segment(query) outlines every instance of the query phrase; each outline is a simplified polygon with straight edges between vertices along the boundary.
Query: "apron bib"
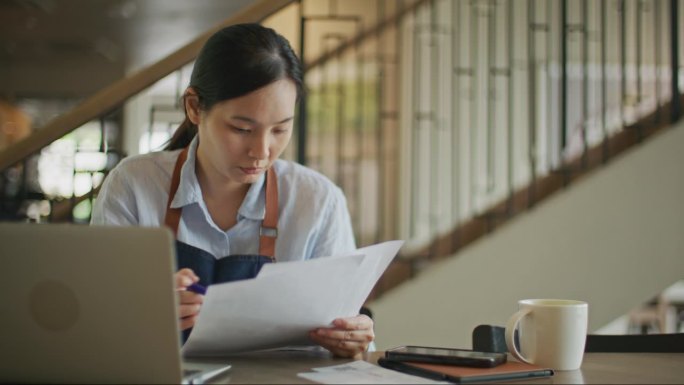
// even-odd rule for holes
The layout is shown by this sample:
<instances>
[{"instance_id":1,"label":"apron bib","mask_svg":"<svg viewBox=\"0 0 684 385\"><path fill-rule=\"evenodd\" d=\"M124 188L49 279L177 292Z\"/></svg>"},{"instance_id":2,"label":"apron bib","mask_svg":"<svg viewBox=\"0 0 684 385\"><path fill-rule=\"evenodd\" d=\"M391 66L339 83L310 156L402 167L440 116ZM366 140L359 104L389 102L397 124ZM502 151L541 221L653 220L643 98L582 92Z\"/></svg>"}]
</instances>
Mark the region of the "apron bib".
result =
<instances>
[{"instance_id":1,"label":"apron bib","mask_svg":"<svg viewBox=\"0 0 684 385\"><path fill-rule=\"evenodd\" d=\"M217 259L209 252L176 240L176 260L178 269L189 268L200 278L199 283L206 286L214 284L254 278L265 264L275 262L275 242L277 237L278 203L277 179L274 169L270 168L266 173L265 217L260 228L259 255L232 255ZM171 204L180 183L180 171L187 157L188 150L186 147L180 154L174 167L165 217L165 223L177 237L178 226L182 212L182 208L170 208ZM182 334L182 342L186 341L192 329L186 329Z\"/></svg>"}]
</instances>

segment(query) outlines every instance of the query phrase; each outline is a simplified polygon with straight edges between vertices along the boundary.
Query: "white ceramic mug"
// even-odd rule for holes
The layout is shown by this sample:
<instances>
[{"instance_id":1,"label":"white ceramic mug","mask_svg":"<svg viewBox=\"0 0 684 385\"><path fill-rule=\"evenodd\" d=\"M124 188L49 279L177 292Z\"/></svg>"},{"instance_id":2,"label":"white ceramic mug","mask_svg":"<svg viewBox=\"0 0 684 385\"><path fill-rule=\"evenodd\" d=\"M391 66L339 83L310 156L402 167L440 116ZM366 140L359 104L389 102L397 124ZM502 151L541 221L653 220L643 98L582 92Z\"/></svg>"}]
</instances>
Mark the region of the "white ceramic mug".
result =
<instances>
[{"instance_id":1,"label":"white ceramic mug","mask_svg":"<svg viewBox=\"0 0 684 385\"><path fill-rule=\"evenodd\" d=\"M507 324L505 333L506 343L510 353L518 360L550 368L556 370L575 370L581 366L587 333L588 319L588 304L582 301L551 299L528 299L519 301L519 311L510 318ZM514 332L518 327L520 351L516 347L514 341Z\"/></svg>"}]
</instances>

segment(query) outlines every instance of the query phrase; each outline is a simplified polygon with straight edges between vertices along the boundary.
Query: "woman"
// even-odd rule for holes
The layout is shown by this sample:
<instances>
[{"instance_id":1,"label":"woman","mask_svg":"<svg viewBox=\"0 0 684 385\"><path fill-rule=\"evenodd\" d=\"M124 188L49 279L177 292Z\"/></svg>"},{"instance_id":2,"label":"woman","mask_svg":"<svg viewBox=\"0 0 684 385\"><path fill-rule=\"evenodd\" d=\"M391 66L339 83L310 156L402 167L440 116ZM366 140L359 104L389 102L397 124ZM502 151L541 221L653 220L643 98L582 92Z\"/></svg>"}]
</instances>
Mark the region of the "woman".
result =
<instances>
[{"instance_id":1,"label":"woman","mask_svg":"<svg viewBox=\"0 0 684 385\"><path fill-rule=\"evenodd\" d=\"M126 158L109 174L96 201L92 219L92 224L157 226L169 226L176 235L179 271L175 275L180 301L181 328L187 333L194 324L201 307L203 296L187 289L194 283L205 285L255 277L263 263L306 259L352 251L355 245L345 199L340 189L322 175L297 164L278 159L292 136L295 104L302 91L301 65L286 39L271 29L255 24L228 26L212 36L200 52L183 98L186 118L174 134L165 151ZM309 334L312 340L338 356L355 357L365 350L374 338L372 320L363 314L354 317L334 320L332 327L313 330Z\"/></svg>"}]
</instances>

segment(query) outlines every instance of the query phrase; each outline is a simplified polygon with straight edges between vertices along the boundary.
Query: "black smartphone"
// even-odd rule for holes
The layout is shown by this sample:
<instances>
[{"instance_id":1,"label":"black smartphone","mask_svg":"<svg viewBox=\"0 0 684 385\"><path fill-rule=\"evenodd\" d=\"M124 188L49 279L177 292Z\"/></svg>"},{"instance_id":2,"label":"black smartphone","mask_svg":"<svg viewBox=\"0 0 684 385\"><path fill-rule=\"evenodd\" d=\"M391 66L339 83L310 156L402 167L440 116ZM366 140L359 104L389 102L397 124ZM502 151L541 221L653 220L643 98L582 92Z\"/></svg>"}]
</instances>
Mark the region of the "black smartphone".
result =
<instances>
[{"instance_id":1,"label":"black smartphone","mask_svg":"<svg viewBox=\"0 0 684 385\"><path fill-rule=\"evenodd\" d=\"M402 346L387 350L385 353L385 358L397 361L405 361L462 366L483 367L494 367L506 362L507 355L504 353L495 353L458 349L434 347L412 346Z\"/></svg>"}]
</instances>

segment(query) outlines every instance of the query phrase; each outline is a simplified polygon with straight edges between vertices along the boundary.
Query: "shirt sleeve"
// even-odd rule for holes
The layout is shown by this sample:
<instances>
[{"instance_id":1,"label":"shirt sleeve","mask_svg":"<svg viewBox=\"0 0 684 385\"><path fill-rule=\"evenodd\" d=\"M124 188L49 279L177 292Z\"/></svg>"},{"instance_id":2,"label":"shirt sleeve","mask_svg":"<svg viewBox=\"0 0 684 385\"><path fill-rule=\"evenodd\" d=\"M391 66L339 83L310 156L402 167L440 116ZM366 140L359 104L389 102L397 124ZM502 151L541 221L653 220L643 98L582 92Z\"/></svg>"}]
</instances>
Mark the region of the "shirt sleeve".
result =
<instances>
[{"instance_id":1,"label":"shirt sleeve","mask_svg":"<svg viewBox=\"0 0 684 385\"><path fill-rule=\"evenodd\" d=\"M349 212L347 207L346 200L341 190L336 186L332 191L331 196L322 217L323 219L312 250L312 257L341 255L356 250L356 245Z\"/></svg>"},{"instance_id":2,"label":"shirt sleeve","mask_svg":"<svg viewBox=\"0 0 684 385\"><path fill-rule=\"evenodd\" d=\"M138 212L135 197L125 173L116 167L106 178L96 199L93 208L91 219L91 224L96 225L133 226L139 224Z\"/></svg>"}]
</instances>

